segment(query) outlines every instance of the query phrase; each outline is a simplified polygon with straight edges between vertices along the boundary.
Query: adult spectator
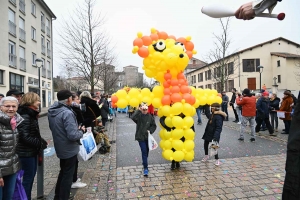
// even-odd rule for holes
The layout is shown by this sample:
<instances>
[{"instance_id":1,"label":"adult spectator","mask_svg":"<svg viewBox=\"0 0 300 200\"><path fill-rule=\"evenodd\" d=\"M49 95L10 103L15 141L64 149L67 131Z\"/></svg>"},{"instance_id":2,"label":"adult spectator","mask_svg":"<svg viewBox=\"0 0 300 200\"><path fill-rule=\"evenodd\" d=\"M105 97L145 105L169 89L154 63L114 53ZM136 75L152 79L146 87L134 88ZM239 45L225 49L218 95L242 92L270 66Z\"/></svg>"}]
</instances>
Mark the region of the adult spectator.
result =
<instances>
[{"instance_id":1,"label":"adult spectator","mask_svg":"<svg viewBox=\"0 0 300 200\"><path fill-rule=\"evenodd\" d=\"M242 120L240 132L240 138L237 140L244 141L244 134L247 123L249 121L251 129L251 137L250 141L253 142L255 142L255 124L256 108L255 110L256 104L256 97L251 94L249 89L247 88L243 90L243 95L241 98L237 98L236 100L237 104L238 105L242 106Z\"/></svg>"},{"instance_id":2,"label":"adult spectator","mask_svg":"<svg viewBox=\"0 0 300 200\"><path fill-rule=\"evenodd\" d=\"M70 107L72 103L72 93L68 90L62 90L57 93L58 102L56 102L49 108L48 113L49 126L52 133L54 145L56 152L57 157L60 159L60 170L57 181L55 189L55 195L54 199L63 200L69 199L73 176L77 159L77 155L79 151L79 146L78 141L83 135L85 128L78 126L75 115L73 111Z\"/></svg>"},{"instance_id":3,"label":"adult spectator","mask_svg":"<svg viewBox=\"0 0 300 200\"><path fill-rule=\"evenodd\" d=\"M41 137L38 120L40 111L39 110L40 102L41 104L39 95L33 92L27 92L22 98L19 107L18 112L24 120L18 127L19 135L19 141L17 147L17 153L19 157L21 164L22 169L24 172L22 184L26 193L28 199L31 199L32 188L37 169L37 165L38 155L43 152L43 150L47 148L47 142Z\"/></svg>"},{"instance_id":4,"label":"adult spectator","mask_svg":"<svg viewBox=\"0 0 300 200\"><path fill-rule=\"evenodd\" d=\"M82 104L85 104L86 108L86 112L83 113L84 120L83 125L86 127L94 127L96 122L96 118L100 116L101 114L99 106L98 106L96 101L93 100L91 94L87 91L83 91L80 96L80 100Z\"/></svg>"},{"instance_id":5,"label":"adult spectator","mask_svg":"<svg viewBox=\"0 0 300 200\"><path fill-rule=\"evenodd\" d=\"M261 13L265 10L268 9L270 14L278 2L276 1L278 0L255 0L255 1L243 4L235 13L235 17L238 19L250 20L254 18L257 15Z\"/></svg>"},{"instance_id":6,"label":"adult spectator","mask_svg":"<svg viewBox=\"0 0 300 200\"><path fill-rule=\"evenodd\" d=\"M236 123L238 124L241 124L242 118L242 106L238 105L236 102L238 100L235 100L236 105L236 108L235 108L237 112L239 120L240 121ZM237 96L236 94L236 99L239 98L241 99L242 96L240 92L236 92Z\"/></svg>"},{"instance_id":7,"label":"adult spectator","mask_svg":"<svg viewBox=\"0 0 300 200\"><path fill-rule=\"evenodd\" d=\"M287 155L285 168L286 174L285 172L285 177L282 196L282 200L299 200L300 198L300 173L299 168L300 170L300 164L299 160L300 156L300 122L299 124L300 118L300 99L298 98L297 106L295 107L294 114L292 119L290 128L289 133L287 147Z\"/></svg>"},{"instance_id":8,"label":"adult spectator","mask_svg":"<svg viewBox=\"0 0 300 200\"><path fill-rule=\"evenodd\" d=\"M233 93L230 101L230 106L232 107L235 117L235 121L232 122L238 123L239 121L239 119L236 108L235 109L236 101L236 89L234 88L233 87L232 92Z\"/></svg>"},{"instance_id":9,"label":"adult spectator","mask_svg":"<svg viewBox=\"0 0 300 200\"><path fill-rule=\"evenodd\" d=\"M283 97L281 105L279 110L285 112L285 118L281 118L279 119L283 120L285 127L285 131L280 134L289 134L289 131L291 123L291 114L293 102L293 99L290 92L287 89L284 93L284 97Z\"/></svg>"},{"instance_id":10,"label":"adult spectator","mask_svg":"<svg viewBox=\"0 0 300 200\"><path fill-rule=\"evenodd\" d=\"M267 128L268 128L270 136L276 136L272 127L269 120L269 116L270 112L269 107L269 94L266 90L265 92L263 92L261 97L257 100L256 105L256 126L255 130L257 135L260 135L259 130L260 132L260 127L262 124L262 122L265 122Z\"/></svg>"},{"instance_id":11,"label":"adult spectator","mask_svg":"<svg viewBox=\"0 0 300 200\"><path fill-rule=\"evenodd\" d=\"M275 132L278 132L278 121L277 112L279 109L279 107L280 99L278 98L276 93L273 93L270 99L269 110L270 108L271 123L272 127ZM275 120L275 124L274 126L274 122Z\"/></svg>"},{"instance_id":12,"label":"adult spectator","mask_svg":"<svg viewBox=\"0 0 300 200\"><path fill-rule=\"evenodd\" d=\"M225 91L223 91L222 94L222 107L221 107L223 112L225 112L227 116L226 117L224 121L228 121L229 116L228 115L228 107L229 97L227 96Z\"/></svg>"},{"instance_id":13,"label":"adult spectator","mask_svg":"<svg viewBox=\"0 0 300 200\"><path fill-rule=\"evenodd\" d=\"M22 92L16 89L10 89L6 94L6 96L11 96L15 97L18 101L20 103L22 97L24 93L25 92Z\"/></svg>"},{"instance_id":14,"label":"adult spectator","mask_svg":"<svg viewBox=\"0 0 300 200\"><path fill-rule=\"evenodd\" d=\"M139 109L135 111L131 119L136 123L136 129L135 138L139 143L140 148L142 153L142 159L144 170L144 176L148 176L148 156L149 152L148 139L148 133L149 131L151 135L152 134L154 133L156 129L156 124L154 118L151 114L148 113L148 108L147 104L142 104L139 108Z\"/></svg>"},{"instance_id":15,"label":"adult spectator","mask_svg":"<svg viewBox=\"0 0 300 200\"><path fill-rule=\"evenodd\" d=\"M21 166L18 156L16 152L16 148L18 141L18 137L19 135L16 128L24 119L17 113L18 105L18 100L13 97L9 96L1 99L0 104L0 155L0 199L7 200L11 200L15 189L15 185L17 176L17 172L20 170Z\"/></svg>"},{"instance_id":16,"label":"adult spectator","mask_svg":"<svg viewBox=\"0 0 300 200\"><path fill-rule=\"evenodd\" d=\"M0 93L0 101L4 96L4 95Z\"/></svg>"},{"instance_id":17,"label":"adult spectator","mask_svg":"<svg viewBox=\"0 0 300 200\"><path fill-rule=\"evenodd\" d=\"M291 95L291 96L293 99L292 109L293 107L294 109L297 103L297 99L294 95L293 93L290 92L292 91L290 90L286 90L292 94Z\"/></svg>"},{"instance_id":18,"label":"adult spectator","mask_svg":"<svg viewBox=\"0 0 300 200\"><path fill-rule=\"evenodd\" d=\"M99 104L101 108L100 109L100 113L103 127L104 125L105 127L107 120L108 122L109 106L109 105L105 95L102 95L100 100Z\"/></svg>"},{"instance_id":19,"label":"adult spectator","mask_svg":"<svg viewBox=\"0 0 300 200\"><path fill-rule=\"evenodd\" d=\"M201 112L202 106L198 106L200 107L196 108L197 118L198 118L197 121L197 125L202 125Z\"/></svg>"}]
</instances>

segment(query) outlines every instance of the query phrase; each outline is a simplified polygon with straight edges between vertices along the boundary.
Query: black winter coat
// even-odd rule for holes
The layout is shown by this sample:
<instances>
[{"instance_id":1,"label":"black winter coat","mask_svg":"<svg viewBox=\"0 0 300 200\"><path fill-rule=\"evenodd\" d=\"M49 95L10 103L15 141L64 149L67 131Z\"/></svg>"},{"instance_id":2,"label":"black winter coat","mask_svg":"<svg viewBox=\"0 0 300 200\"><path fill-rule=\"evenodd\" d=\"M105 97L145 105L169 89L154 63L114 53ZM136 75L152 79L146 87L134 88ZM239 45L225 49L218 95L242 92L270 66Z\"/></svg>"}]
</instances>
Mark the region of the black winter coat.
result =
<instances>
[{"instance_id":1,"label":"black winter coat","mask_svg":"<svg viewBox=\"0 0 300 200\"><path fill-rule=\"evenodd\" d=\"M98 117L102 114L101 113L100 109L95 100L92 99L88 97L81 97L81 104L83 104L83 102L86 106L86 112L83 113L84 121L83 126L84 124L86 128L87 127L94 126L94 125L93 121Z\"/></svg>"},{"instance_id":2,"label":"black winter coat","mask_svg":"<svg viewBox=\"0 0 300 200\"><path fill-rule=\"evenodd\" d=\"M19 143L18 143L16 151L20 158L21 157L33 157L38 155L39 151L45 149L47 146L47 142L41 137L39 127L38 120L38 116L39 112L28 107L24 106L20 106L17 112L21 115L20 116L25 120L18 126L19 138Z\"/></svg>"},{"instance_id":3,"label":"black winter coat","mask_svg":"<svg viewBox=\"0 0 300 200\"><path fill-rule=\"evenodd\" d=\"M279 110L279 106L280 100L277 96L276 98L272 100L271 98L270 101L269 107L271 111L276 112L276 110Z\"/></svg>"},{"instance_id":4,"label":"black winter coat","mask_svg":"<svg viewBox=\"0 0 300 200\"><path fill-rule=\"evenodd\" d=\"M203 140L211 142L214 139L219 142L221 133L222 131L223 122L224 120L227 116L224 112L220 111L214 111L214 112L210 117L206 126L204 134L202 138Z\"/></svg>"},{"instance_id":5,"label":"black winter coat","mask_svg":"<svg viewBox=\"0 0 300 200\"><path fill-rule=\"evenodd\" d=\"M150 135L154 133L156 129L156 125L154 117L150 114L148 113L144 115L140 110L136 110L132 116L131 119L136 123L136 127L135 140L140 141L147 141L148 139L148 130L150 131Z\"/></svg>"},{"instance_id":6,"label":"black winter coat","mask_svg":"<svg viewBox=\"0 0 300 200\"><path fill-rule=\"evenodd\" d=\"M106 99L105 98L101 98L100 101L100 105L101 103L103 104L100 110L101 115L102 119L108 119L109 107L109 105Z\"/></svg>"},{"instance_id":7,"label":"black winter coat","mask_svg":"<svg viewBox=\"0 0 300 200\"><path fill-rule=\"evenodd\" d=\"M299 98L294 112L289 133L287 148L287 153L286 166L285 168L286 172L284 184L283 189L282 199L285 200L299 200L300 198L300 144L300 122L299 124L300 118L300 101Z\"/></svg>"},{"instance_id":8,"label":"black winter coat","mask_svg":"<svg viewBox=\"0 0 300 200\"><path fill-rule=\"evenodd\" d=\"M256 104L256 106L257 112L256 117L260 119L269 118L270 111L269 108L269 100L263 97L259 98Z\"/></svg>"},{"instance_id":9,"label":"black winter coat","mask_svg":"<svg viewBox=\"0 0 300 200\"><path fill-rule=\"evenodd\" d=\"M84 121L83 115L81 109L79 107L75 106L71 106L72 109L76 115L76 118L78 125L82 124Z\"/></svg>"}]
</instances>

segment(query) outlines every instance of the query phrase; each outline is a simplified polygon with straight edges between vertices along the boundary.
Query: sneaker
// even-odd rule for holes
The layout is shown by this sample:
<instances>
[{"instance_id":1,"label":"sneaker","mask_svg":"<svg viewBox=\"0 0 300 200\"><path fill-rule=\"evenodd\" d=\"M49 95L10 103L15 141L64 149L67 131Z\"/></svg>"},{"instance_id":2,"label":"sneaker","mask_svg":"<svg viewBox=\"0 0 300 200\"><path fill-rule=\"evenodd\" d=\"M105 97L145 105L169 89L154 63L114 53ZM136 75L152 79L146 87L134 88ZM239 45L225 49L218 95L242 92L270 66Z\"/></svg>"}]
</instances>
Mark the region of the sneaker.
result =
<instances>
[{"instance_id":1,"label":"sneaker","mask_svg":"<svg viewBox=\"0 0 300 200\"><path fill-rule=\"evenodd\" d=\"M244 138L240 138L237 140L241 141L244 141Z\"/></svg>"},{"instance_id":2,"label":"sneaker","mask_svg":"<svg viewBox=\"0 0 300 200\"><path fill-rule=\"evenodd\" d=\"M220 163L219 159L217 159L215 165L218 166L220 165Z\"/></svg>"},{"instance_id":3,"label":"sneaker","mask_svg":"<svg viewBox=\"0 0 300 200\"><path fill-rule=\"evenodd\" d=\"M87 186L87 184L85 183L80 182L81 180L79 177L76 182L72 183L71 188L75 189L76 188L83 188Z\"/></svg>"},{"instance_id":4,"label":"sneaker","mask_svg":"<svg viewBox=\"0 0 300 200\"><path fill-rule=\"evenodd\" d=\"M209 158L208 154L207 156L206 154L205 157L200 161L205 162L209 159Z\"/></svg>"},{"instance_id":5,"label":"sneaker","mask_svg":"<svg viewBox=\"0 0 300 200\"><path fill-rule=\"evenodd\" d=\"M239 120L235 120L232 122L237 123L239 122Z\"/></svg>"},{"instance_id":6,"label":"sneaker","mask_svg":"<svg viewBox=\"0 0 300 200\"><path fill-rule=\"evenodd\" d=\"M241 122L236 123L239 124L241 124Z\"/></svg>"},{"instance_id":7,"label":"sneaker","mask_svg":"<svg viewBox=\"0 0 300 200\"><path fill-rule=\"evenodd\" d=\"M180 163L178 162L176 162L176 167L177 169L180 168Z\"/></svg>"},{"instance_id":8,"label":"sneaker","mask_svg":"<svg viewBox=\"0 0 300 200\"><path fill-rule=\"evenodd\" d=\"M144 176L148 176L148 169L144 169Z\"/></svg>"},{"instance_id":9,"label":"sneaker","mask_svg":"<svg viewBox=\"0 0 300 200\"><path fill-rule=\"evenodd\" d=\"M251 142L255 142L255 138L251 138L250 140Z\"/></svg>"}]
</instances>

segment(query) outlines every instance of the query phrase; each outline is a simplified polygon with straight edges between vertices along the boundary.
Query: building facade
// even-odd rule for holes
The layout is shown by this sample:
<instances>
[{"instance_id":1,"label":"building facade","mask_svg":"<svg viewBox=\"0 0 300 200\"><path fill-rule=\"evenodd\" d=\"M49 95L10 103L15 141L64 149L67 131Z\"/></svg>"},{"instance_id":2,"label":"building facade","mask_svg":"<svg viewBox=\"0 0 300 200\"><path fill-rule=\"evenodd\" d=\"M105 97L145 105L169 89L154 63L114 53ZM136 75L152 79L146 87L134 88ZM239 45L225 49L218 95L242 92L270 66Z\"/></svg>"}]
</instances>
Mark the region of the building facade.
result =
<instances>
[{"instance_id":1,"label":"building facade","mask_svg":"<svg viewBox=\"0 0 300 200\"><path fill-rule=\"evenodd\" d=\"M118 76L117 87L117 89L123 88L124 86L135 87L142 87L143 85L143 73L138 72L138 67L130 65L129 66L123 67L123 71L121 72L116 72Z\"/></svg>"},{"instance_id":2,"label":"building facade","mask_svg":"<svg viewBox=\"0 0 300 200\"><path fill-rule=\"evenodd\" d=\"M300 45L285 38L280 37L275 39L250 47L228 56L225 59L227 64L224 71L226 73L225 90L226 92L230 92L232 88L235 88L241 92L245 87L257 93L264 85L270 91L276 92L288 89L294 91L299 90L300 66ZM216 74L218 75L219 71L217 69L217 61L203 66L200 68L186 74L189 84L197 88L219 89L219 82L214 78ZM275 87L278 91L273 91Z\"/></svg>"},{"instance_id":3,"label":"building facade","mask_svg":"<svg viewBox=\"0 0 300 200\"><path fill-rule=\"evenodd\" d=\"M0 91L4 96L9 89L17 89L25 93L31 91L40 94L42 107L47 107L52 103L53 95L52 83L53 73L53 38L52 29L53 31L52 21L57 18L54 14L43 0L1 0L0 15L1 19L0 24ZM42 62L36 62L36 59L40 59ZM40 91L39 88L39 77L40 79Z\"/></svg>"}]
</instances>

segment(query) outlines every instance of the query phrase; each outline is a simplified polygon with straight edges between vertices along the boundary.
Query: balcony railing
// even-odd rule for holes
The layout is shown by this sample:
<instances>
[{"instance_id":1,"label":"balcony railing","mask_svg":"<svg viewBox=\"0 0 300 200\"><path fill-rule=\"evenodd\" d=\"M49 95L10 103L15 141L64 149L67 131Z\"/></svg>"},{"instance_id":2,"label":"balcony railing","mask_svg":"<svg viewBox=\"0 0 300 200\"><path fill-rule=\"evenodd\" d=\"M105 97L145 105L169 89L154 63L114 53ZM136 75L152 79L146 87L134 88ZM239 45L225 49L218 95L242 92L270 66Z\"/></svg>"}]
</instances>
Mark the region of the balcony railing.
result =
<instances>
[{"instance_id":1,"label":"balcony railing","mask_svg":"<svg viewBox=\"0 0 300 200\"><path fill-rule=\"evenodd\" d=\"M20 40L24 41L25 43L26 39L26 34L25 30L24 30L21 28L19 28Z\"/></svg>"},{"instance_id":2,"label":"balcony railing","mask_svg":"<svg viewBox=\"0 0 300 200\"><path fill-rule=\"evenodd\" d=\"M50 70L47 70L47 77L48 79L52 79L52 75Z\"/></svg>"},{"instance_id":3,"label":"balcony railing","mask_svg":"<svg viewBox=\"0 0 300 200\"><path fill-rule=\"evenodd\" d=\"M16 24L13 22L9 20L9 33L15 36L16 36Z\"/></svg>"},{"instance_id":4,"label":"balcony railing","mask_svg":"<svg viewBox=\"0 0 300 200\"><path fill-rule=\"evenodd\" d=\"M15 5L16 5L16 0L9 0L9 2L10 2Z\"/></svg>"},{"instance_id":5,"label":"balcony railing","mask_svg":"<svg viewBox=\"0 0 300 200\"><path fill-rule=\"evenodd\" d=\"M50 29L47 25L46 30L47 36L51 37L50 36Z\"/></svg>"},{"instance_id":6,"label":"balcony railing","mask_svg":"<svg viewBox=\"0 0 300 200\"><path fill-rule=\"evenodd\" d=\"M25 13L25 1L24 0L20 0L19 3L19 9L24 15Z\"/></svg>"},{"instance_id":7,"label":"balcony railing","mask_svg":"<svg viewBox=\"0 0 300 200\"><path fill-rule=\"evenodd\" d=\"M44 68L42 68L42 77L46 77L46 69Z\"/></svg>"},{"instance_id":8,"label":"balcony railing","mask_svg":"<svg viewBox=\"0 0 300 200\"><path fill-rule=\"evenodd\" d=\"M51 57L51 50L49 49L47 49L47 56L50 57Z\"/></svg>"},{"instance_id":9,"label":"balcony railing","mask_svg":"<svg viewBox=\"0 0 300 200\"><path fill-rule=\"evenodd\" d=\"M9 66L16 68L17 67L16 62L17 56L13 54L9 53Z\"/></svg>"},{"instance_id":10,"label":"balcony railing","mask_svg":"<svg viewBox=\"0 0 300 200\"><path fill-rule=\"evenodd\" d=\"M41 28L42 32L46 33L45 32L45 22L41 21Z\"/></svg>"},{"instance_id":11,"label":"balcony railing","mask_svg":"<svg viewBox=\"0 0 300 200\"><path fill-rule=\"evenodd\" d=\"M20 70L26 71L26 59L22 58L20 58Z\"/></svg>"},{"instance_id":12,"label":"balcony railing","mask_svg":"<svg viewBox=\"0 0 300 200\"><path fill-rule=\"evenodd\" d=\"M46 50L45 44L44 46L43 43L41 47L42 49L42 54L44 54L45 56Z\"/></svg>"}]
</instances>

